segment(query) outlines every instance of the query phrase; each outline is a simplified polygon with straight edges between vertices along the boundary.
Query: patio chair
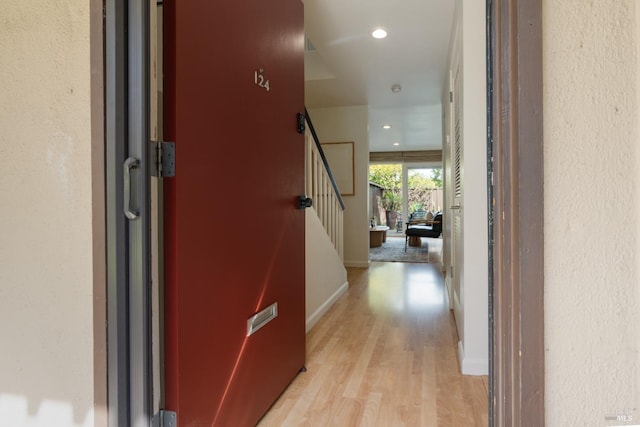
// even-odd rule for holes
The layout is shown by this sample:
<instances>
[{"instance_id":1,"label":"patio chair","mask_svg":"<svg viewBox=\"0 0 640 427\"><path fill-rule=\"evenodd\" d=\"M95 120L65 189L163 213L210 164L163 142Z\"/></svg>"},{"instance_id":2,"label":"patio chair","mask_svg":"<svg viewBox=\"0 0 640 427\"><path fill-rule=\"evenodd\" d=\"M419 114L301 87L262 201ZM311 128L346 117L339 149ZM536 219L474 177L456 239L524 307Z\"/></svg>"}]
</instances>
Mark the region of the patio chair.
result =
<instances>
[{"instance_id":1,"label":"patio chair","mask_svg":"<svg viewBox=\"0 0 640 427\"><path fill-rule=\"evenodd\" d=\"M442 225L443 217L442 213L437 213L432 221L426 220L417 220L407 223L407 228L405 232L405 251L406 253L408 242L410 237L418 237L420 238L425 237L438 238L442 232ZM432 225L425 225L430 224Z\"/></svg>"}]
</instances>

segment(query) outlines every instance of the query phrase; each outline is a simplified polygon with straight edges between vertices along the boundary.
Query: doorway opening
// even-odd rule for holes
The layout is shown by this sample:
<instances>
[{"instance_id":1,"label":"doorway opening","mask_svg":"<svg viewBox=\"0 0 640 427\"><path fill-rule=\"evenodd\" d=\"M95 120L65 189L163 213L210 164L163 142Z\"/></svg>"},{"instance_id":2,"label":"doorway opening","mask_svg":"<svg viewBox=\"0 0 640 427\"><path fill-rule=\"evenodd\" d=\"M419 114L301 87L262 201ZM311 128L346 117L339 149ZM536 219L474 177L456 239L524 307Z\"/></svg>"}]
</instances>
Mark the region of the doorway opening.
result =
<instances>
[{"instance_id":1,"label":"doorway opening","mask_svg":"<svg viewBox=\"0 0 640 427\"><path fill-rule=\"evenodd\" d=\"M430 212L434 214L440 212L444 209L444 200L442 176L442 168L432 168L417 166L410 166L408 169L408 179L406 187L408 192L407 198L408 210L409 217L414 214L422 212Z\"/></svg>"},{"instance_id":2,"label":"doorway opening","mask_svg":"<svg viewBox=\"0 0 640 427\"><path fill-rule=\"evenodd\" d=\"M487 95L493 99L490 109L504 114L496 114L490 130L491 140L494 144L494 178L499 183L495 191L496 203L503 207L501 216L492 218L491 226L495 228L495 240L503 243L495 251L495 274L492 298L495 302L493 309L498 340L494 342L494 356L491 377L495 382L490 386L498 406L491 409L496 425L509 425L509 421L543 419L544 381L542 326L543 313L542 290L542 234L539 228L519 225L529 223L521 218L521 212L532 212L542 206L542 191L536 192L534 197L520 194L519 182L524 181L530 186L542 188L541 61L541 7L540 2L531 3L527 8L516 8L515 2L488 2L489 13L491 68L496 72L491 76L495 91ZM110 413L119 412L119 404L125 406L133 388L123 383L122 395L116 394L109 406ZM121 184L111 172L120 170L111 157L107 163L107 186ZM109 339L110 355L114 353L126 332L121 330ZM118 241L108 241L108 247L116 254L126 253ZM123 55L121 49L106 58L106 62L111 65ZM110 310L123 310L117 299L109 295ZM529 33L513 33L519 28L518 21L528 22ZM117 23L115 30L107 25L106 36L122 35ZM123 129L108 122L107 132L123 133ZM527 79L517 79L521 70L535 70L534 76L527 72ZM519 175L521 152L526 155L527 163ZM115 112L128 111L124 102L119 102ZM513 362L518 354L525 355L516 367ZM107 8L107 17L113 17L115 13L113 8ZM126 283L128 279L118 276L118 282ZM119 371L111 370L110 381ZM124 264L126 260L117 259L118 266ZM513 94L508 88L521 88ZM503 265L500 261L507 258L511 261ZM517 277L517 282L508 281L512 277ZM139 383L149 383L143 377ZM114 202L109 205L121 208ZM109 208L108 215L116 210ZM116 96L116 91L107 95ZM526 251L526 257L520 256Z\"/></svg>"},{"instance_id":3,"label":"doorway opening","mask_svg":"<svg viewBox=\"0 0 640 427\"><path fill-rule=\"evenodd\" d=\"M370 199L370 227L383 226L389 227L388 234L396 233L401 230L402 222L403 192L404 194L403 164L395 163L397 164L377 164L369 166L369 173L370 193L372 196Z\"/></svg>"},{"instance_id":4,"label":"doorway opening","mask_svg":"<svg viewBox=\"0 0 640 427\"><path fill-rule=\"evenodd\" d=\"M442 183L442 169L426 164L398 163L377 163L369 165L369 212L370 240L369 261L403 262L442 262L442 242L439 236L431 235L407 237L406 232L408 227L420 230L433 227L433 218L443 210L444 198Z\"/></svg>"}]
</instances>

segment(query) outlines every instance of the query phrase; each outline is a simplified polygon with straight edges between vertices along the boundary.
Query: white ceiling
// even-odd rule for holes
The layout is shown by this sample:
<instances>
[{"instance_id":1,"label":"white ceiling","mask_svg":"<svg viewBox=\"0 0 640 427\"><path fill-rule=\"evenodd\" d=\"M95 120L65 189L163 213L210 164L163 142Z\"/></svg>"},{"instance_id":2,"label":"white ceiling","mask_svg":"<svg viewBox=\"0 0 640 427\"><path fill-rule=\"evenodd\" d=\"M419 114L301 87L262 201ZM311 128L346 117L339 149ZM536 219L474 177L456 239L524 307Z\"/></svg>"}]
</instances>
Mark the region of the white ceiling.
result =
<instances>
[{"instance_id":1,"label":"white ceiling","mask_svg":"<svg viewBox=\"0 0 640 427\"><path fill-rule=\"evenodd\" d=\"M441 95L444 82L454 2L450 0L305 0L305 33L317 51L305 53L305 92L307 108L315 108L356 105L368 105L370 109L369 125L370 151L424 150L441 148ZM387 39L377 40L369 35L375 27L384 27L389 33ZM394 83L402 86L401 92L392 94L391 87ZM382 129L383 124L393 125L391 130ZM399 146L393 146L393 142L400 142Z\"/></svg>"}]
</instances>

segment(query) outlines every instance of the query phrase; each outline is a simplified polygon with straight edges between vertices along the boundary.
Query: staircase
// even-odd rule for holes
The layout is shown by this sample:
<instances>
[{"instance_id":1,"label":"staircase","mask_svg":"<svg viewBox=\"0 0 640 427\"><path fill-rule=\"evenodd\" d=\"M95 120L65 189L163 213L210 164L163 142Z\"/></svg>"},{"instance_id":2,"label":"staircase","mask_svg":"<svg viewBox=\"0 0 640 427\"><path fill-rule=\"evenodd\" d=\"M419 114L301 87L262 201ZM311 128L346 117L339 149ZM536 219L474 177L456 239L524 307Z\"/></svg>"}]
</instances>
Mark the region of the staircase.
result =
<instances>
[{"instance_id":1,"label":"staircase","mask_svg":"<svg viewBox=\"0 0 640 427\"><path fill-rule=\"evenodd\" d=\"M310 130L314 128L308 123L306 136L305 149L306 193L313 199L313 207L328 236L341 259L344 260L343 227L343 219L344 203L340 195L320 146Z\"/></svg>"},{"instance_id":2,"label":"staircase","mask_svg":"<svg viewBox=\"0 0 640 427\"><path fill-rule=\"evenodd\" d=\"M344 204L308 114L306 113L305 153L306 195L313 200L312 209L306 209L305 219L306 279L306 327L307 333L348 288L347 275L344 265L343 218Z\"/></svg>"}]
</instances>

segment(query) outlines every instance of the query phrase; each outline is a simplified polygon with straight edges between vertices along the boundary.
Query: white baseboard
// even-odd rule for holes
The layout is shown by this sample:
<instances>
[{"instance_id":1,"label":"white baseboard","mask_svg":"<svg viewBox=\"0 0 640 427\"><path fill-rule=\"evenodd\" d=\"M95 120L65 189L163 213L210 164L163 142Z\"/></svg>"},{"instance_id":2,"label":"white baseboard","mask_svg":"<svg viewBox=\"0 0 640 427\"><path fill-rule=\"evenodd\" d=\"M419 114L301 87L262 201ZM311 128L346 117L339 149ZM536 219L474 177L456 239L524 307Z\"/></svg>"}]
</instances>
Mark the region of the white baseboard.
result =
<instances>
[{"instance_id":1,"label":"white baseboard","mask_svg":"<svg viewBox=\"0 0 640 427\"><path fill-rule=\"evenodd\" d=\"M462 341L458 341L458 353L460 364L460 368L463 375L488 375L488 359L472 359L465 356L464 351L464 347Z\"/></svg>"},{"instance_id":2,"label":"white baseboard","mask_svg":"<svg viewBox=\"0 0 640 427\"><path fill-rule=\"evenodd\" d=\"M445 275L444 286L444 290L446 302L447 307L451 310L453 310L453 302L451 296L450 298L451 292L450 285L450 281L447 280L446 276Z\"/></svg>"},{"instance_id":3,"label":"white baseboard","mask_svg":"<svg viewBox=\"0 0 640 427\"><path fill-rule=\"evenodd\" d=\"M464 332L462 328L464 320L464 312L460 303L458 295L454 289L453 296L453 303L451 307L453 309L455 325L458 333L458 337L464 337Z\"/></svg>"},{"instance_id":4,"label":"white baseboard","mask_svg":"<svg viewBox=\"0 0 640 427\"><path fill-rule=\"evenodd\" d=\"M344 261L345 268L346 267L364 268L368 268L369 266L369 261Z\"/></svg>"},{"instance_id":5,"label":"white baseboard","mask_svg":"<svg viewBox=\"0 0 640 427\"><path fill-rule=\"evenodd\" d=\"M346 282L338 288L318 309L307 318L306 323L306 333L308 333L312 328L320 319L335 303L343 294L347 292L349 286L348 282Z\"/></svg>"}]
</instances>

